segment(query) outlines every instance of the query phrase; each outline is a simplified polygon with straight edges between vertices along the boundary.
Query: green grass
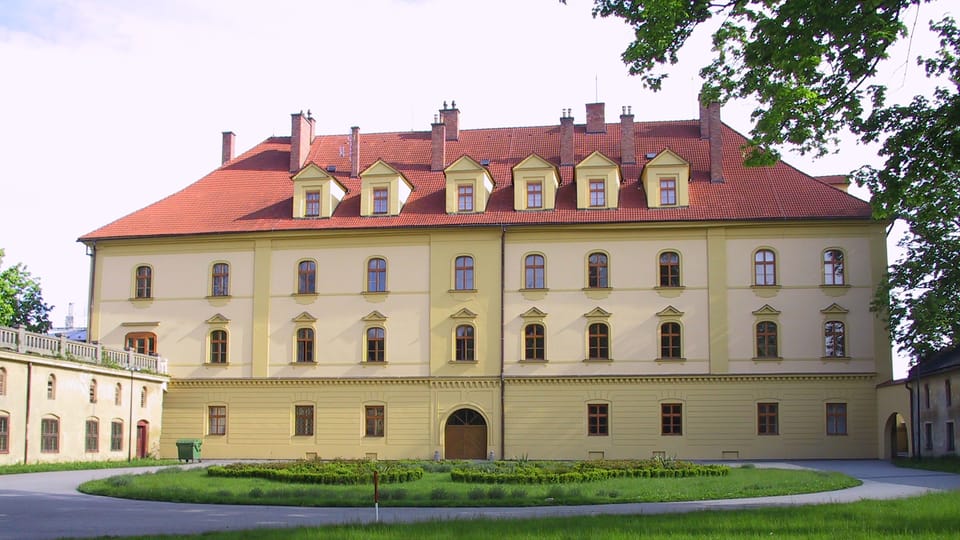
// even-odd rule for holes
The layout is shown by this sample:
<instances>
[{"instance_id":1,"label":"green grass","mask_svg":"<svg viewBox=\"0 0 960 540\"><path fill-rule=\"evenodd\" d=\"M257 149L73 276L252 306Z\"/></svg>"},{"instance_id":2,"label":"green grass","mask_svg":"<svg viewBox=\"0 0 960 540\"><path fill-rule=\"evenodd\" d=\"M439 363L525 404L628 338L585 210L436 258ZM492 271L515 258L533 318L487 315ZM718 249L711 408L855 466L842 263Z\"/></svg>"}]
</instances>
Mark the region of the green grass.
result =
<instances>
[{"instance_id":1,"label":"green grass","mask_svg":"<svg viewBox=\"0 0 960 540\"><path fill-rule=\"evenodd\" d=\"M42 472L101 469L124 468L137 467L174 465L179 461L172 459L154 459L148 458L128 461L98 461L76 462L50 463L17 464L0 466L0 475Z\"/></svg>"},{"instance_id":2,"label":"green grass","mask_svg":"<svg viewBox=\"0 0 960 540\"><path fill-rule=\"evenodd\" d=\"M659 539L682 540L717 539L795 539L848 540L884 538L918 540L955 538L960 527L960 492L947 492L906 499L794 507L775 507L751 510L697 512L692 514L601 516L507 520L450 520L408 524L383 524L235 531L188 536L145 536L140 539L267 540L309 540L320 538L327 540L403 540L414 538L421 540L485 540L491 538L502 540L538 539L549 540L598 539L611 540Z\"/></svg>"},{"instance_id":3,"label":"green grass","mask_svg":"<svg viewBox=\"0 0 960 540\"><path fill-rule=\"evenodd\" d=\"M619 478L592 482L550 485L494 485L451 482L449 473L429 472L419 481L381 486L381 507L532 506L702 500L768 496L828 491L859 485L861 481L839 474L819 471L735 468L727 476L682 478ZM307 506L368 506L372 504L373 490L371 485L309 485L282 483L258 478L212 478L201 469L184 470L170 468L142 475L123 475L84 483L78 488L84 493L136 499L199 503Z\"/></svg>"},{"instance_id":4,"label":"green grass","mask_svg":"<svg viewBox=\"0 0 960 540\"><path fill-rule=\"evenodd\" d=\"M954 456L948 456L937 458L925 458L918 460L910 458L898 458L893 461L894 465L901 467L937 471L960 474L960 457Z\"/></svg>"}]
</instances>

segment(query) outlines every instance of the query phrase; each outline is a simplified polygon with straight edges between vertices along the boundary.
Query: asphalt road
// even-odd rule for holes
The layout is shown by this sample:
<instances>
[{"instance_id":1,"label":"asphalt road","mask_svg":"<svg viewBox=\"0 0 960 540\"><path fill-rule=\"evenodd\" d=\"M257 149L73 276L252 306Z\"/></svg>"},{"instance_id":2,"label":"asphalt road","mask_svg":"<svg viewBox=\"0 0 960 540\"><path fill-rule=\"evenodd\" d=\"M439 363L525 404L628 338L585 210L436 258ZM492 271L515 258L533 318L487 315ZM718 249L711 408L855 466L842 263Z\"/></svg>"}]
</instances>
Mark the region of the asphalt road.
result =
<instances>
[{"instance_id":1,"label":"asphalt road","mask_svg":"<svg viewBox=\"0 0 960 540\"><path fill-rule=\"evenodd\" d=\"M374 508L319 508L183 504L126 500L86 495L76 491L76 486L88 480L115 475L153 470L153 468L40 473L0 476L0 538L21 540L157 534L193 534L202 532L374 522ZM960 490L960 475L898 468L882 461L869 460L839 461L801 461L758 463L757 467L809 468L842 472L863 480L862 486L843 490L812 494L731 500L521 508L381 508L380 519L384 522L406 522L436 519L495 518L521 518L574 515L682 513L703 510L736 509L907 497L937 490Z\"/></svg>"}]
</instances>

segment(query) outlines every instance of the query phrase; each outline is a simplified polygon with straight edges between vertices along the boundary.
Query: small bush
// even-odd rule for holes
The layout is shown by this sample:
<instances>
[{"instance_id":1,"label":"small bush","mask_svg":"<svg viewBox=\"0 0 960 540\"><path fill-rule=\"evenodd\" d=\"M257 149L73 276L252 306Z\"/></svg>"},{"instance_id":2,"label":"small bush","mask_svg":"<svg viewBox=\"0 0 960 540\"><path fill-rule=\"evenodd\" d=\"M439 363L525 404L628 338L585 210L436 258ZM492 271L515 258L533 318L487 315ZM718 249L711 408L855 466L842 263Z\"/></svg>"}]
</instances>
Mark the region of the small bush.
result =
<instances>
[{"instance_id":1,"label":"small bush","mask_svg":"<svg viewBox=\"0 0 960 540\"><path fill-rule=\"evenodd\" d=\"M516 487L511 490L509 494L511 498L516 499L523 499L527 498L527 491L522 488Z\"/></svg>"},{"instance_id":2,"label":"small bush","mask_svg":"<svg viewBox=\"0 0 960 540\"><path fill-rule=\"evenodd\" d=\"M478 487L472 489L468 491L467 495L469 500L477 501L483 499L485 495L484 490Z\"/></svg>"},{"instance_id":3,"label":"small bush","mask_svg":"<svg viewBox=\"0 0 960 540\"><path fill-rule=\"evenodd\" d=\"M547 493L548 498L558 499L563 498L565 494L564 488L558 485L553 485L555 486L551 486Z\"/></svg>"},{"instance_id":4,"label":"small bush","mask_svg":"<svg viewBox=\"0 0 960 540\"><path fill-rule=\"evenodd\" d=\"M182 467L176 466L167 467L157 470L154 474L163 474L180 472L184 470Z\"/></svg>"},{"instance_id":5,"label":"small bush","mask_svg":"<svg viewBox=\"0 0 960 540\"><path fill-rule=\"evenodd\" d=\"M615 490L611 490L611 491L607 493L607 496L611 498L617 498L620 496L619 492ZM599 492L598 495L600 495Z\"/></svg>"},{"instance_id":6,"label":"small bush","mask_svg":"<svg viewBox=\"0 0 960 540\"><path fill-rule=\"evenodd\" d=\"M231 498L233 493L228 490L224 489L221 489L216 491L216 495L221 498Z\"/></svg>"},{"instance_id":7,"label":"small bush","mask_svg":"<svg viewBox=\"0 0 960 540\"><path fill-rule=\"evenodd\" d=\"M115 487L126 487L132 485L132 475L121 475L108 478L106 481L110 486Z\"/></svg>"},{"instance_id":8,"label":"small bush","mask_svg":"<svg viewBox=\"0 0 960 540\"><path fill-rule=\"evenodd\" d=\"M255 487L250 490L248 494L251 498L260 498L264 495L264 491L260 488L259 487Z\"/></svg>"},{"instance_id":9,"label":"small bush","mask_svg":"<svg viewBox=\"0 0 960 540\"><path fill-rule=\"evenodd\" d=\"M449 498L449 493L446 489L442 488L434 488L430 493L430 500L445 500Z\"/></svg>"},{"instance_id":10,"label":"small bush","mask_svg":"<svg viewBox=\"0 0 960 540\"><path fill-rule=\"evenodd\" d=\"M490 499L496 499L494 500L503 499L506 497L506 491L503 487L495 486L497 487L492 487L487 490L487 497Z\"/></svg>"}]
</instances>

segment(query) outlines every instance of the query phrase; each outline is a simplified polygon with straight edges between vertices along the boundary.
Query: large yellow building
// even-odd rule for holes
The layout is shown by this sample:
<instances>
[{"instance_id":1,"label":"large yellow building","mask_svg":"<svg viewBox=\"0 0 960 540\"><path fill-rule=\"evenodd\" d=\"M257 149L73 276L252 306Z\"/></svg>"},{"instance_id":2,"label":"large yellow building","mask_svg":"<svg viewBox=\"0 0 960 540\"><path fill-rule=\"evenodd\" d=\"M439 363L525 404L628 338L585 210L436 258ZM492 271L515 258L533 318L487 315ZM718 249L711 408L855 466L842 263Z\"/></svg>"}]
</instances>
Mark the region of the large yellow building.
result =
<instances>
[{"instance_id":1,"label":"large yellow building","mask_svg":"<svg viewBox=\"0 0 960 540\"><path fill-rule=\"evenodd\" d=\"M290 137L271 137L235 158L233 133L224 133L223 166L176 194L81 237L93 256L90 338L165 356L172 378L164 403L161 453L172 457L177 438L202 438L204 458L376 457L619 458L664 455L685 458L868 458L884 455L884 413L878 408L877 384L891 379L890 347L884 327L869 310L873 291L886 266L884 223L873 221L868 204L846 193L843 179L811 177L782 162L762 169L742 166L743 136L721 123L719 106L702 107L699 120L639 123L626 107L618 123L606 123L603 103L593 103L581 125L565 110L557 126L460 130L459 109L445 105L430 131L314 136L314 119L294 113Z\"/></svg>"}]
</instances>

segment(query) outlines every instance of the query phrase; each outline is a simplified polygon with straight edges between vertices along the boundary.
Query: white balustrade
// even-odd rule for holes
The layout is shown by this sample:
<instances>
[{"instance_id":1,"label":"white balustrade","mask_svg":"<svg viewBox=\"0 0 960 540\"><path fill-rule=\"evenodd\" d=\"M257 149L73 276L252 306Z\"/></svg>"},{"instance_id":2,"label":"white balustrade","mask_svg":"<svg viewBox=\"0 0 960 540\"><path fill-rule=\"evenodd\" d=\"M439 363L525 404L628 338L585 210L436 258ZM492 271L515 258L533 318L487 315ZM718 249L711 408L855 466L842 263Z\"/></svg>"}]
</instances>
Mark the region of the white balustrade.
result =
<instances>
[{"instance_id":1,"label":"white balustrade","mask_svg":"<svg viewBox=\"0 0 960 540\"><path fill-rule=\"evenodd\" d=\"M0 327L0 348L5 348L22 353L30 353L95 364L104 364L109 367L166 374L168 364L167 360L156 356L138 353L132 351L109 348L98 344L69 340L62 336L57 337L29 332L22 328L15 328Z\"/></svg>"}]
</instances>

